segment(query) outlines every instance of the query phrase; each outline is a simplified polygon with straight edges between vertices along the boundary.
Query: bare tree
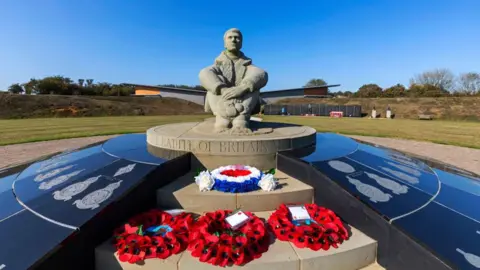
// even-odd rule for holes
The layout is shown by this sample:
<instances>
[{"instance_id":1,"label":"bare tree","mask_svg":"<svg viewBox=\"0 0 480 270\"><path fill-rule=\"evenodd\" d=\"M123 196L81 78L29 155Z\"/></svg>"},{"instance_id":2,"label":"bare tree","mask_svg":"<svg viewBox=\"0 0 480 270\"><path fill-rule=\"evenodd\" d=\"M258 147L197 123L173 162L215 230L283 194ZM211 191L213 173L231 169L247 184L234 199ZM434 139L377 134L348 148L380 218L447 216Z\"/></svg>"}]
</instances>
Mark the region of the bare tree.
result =
<instances>
[{"instance_id":1,"label":"bare tree","mask_svg":"<svg viewBox=\"0 0 480 270\"><path fill-rule=\"evenodd\" d=\"M473 95L480 93L480 73L470 72L462 74L461 74L459 78L459 86L458 91L462 93Z\"/></svg>"},{"instance_id":2,"label":"bare tree","mask_svg":"<svg viewBox=\"0 0 480 270\"><path fill-rule=\"evenodd\" d=\"M427 71L417 75L410 81L411 84L424 85L432 85L437 87L443 90L450 91L454 91L455 81L455 77L451 71L447 69L434 69L436 70Z\"/></svg>"}]
</instances>

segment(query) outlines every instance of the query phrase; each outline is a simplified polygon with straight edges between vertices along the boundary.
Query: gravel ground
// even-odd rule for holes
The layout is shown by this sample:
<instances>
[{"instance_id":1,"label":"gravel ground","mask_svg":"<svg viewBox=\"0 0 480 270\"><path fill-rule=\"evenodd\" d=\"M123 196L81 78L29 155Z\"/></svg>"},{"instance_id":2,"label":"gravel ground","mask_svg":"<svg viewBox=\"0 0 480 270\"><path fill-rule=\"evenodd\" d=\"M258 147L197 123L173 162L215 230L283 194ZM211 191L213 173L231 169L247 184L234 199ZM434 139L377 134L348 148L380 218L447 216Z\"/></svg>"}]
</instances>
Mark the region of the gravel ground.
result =
<instances>
[{"instance_id":1,"label":"gravel ground","mask_svg":"<svg viewBox=\"0 0 480 270\"><path fill-rule=\"evenodd\" d=\"M399 139L370 137L362 136L349 136L356 139L407 152L422 156L431 157L435 159L475 173L480 175L480 150L468 148L430 143ZM116 136L101 136L50 141L3 146L0 147L0 168L28 161L46 155L61 151L79 148L86 145L108 139Z\"/></svg>"}]
</instances>

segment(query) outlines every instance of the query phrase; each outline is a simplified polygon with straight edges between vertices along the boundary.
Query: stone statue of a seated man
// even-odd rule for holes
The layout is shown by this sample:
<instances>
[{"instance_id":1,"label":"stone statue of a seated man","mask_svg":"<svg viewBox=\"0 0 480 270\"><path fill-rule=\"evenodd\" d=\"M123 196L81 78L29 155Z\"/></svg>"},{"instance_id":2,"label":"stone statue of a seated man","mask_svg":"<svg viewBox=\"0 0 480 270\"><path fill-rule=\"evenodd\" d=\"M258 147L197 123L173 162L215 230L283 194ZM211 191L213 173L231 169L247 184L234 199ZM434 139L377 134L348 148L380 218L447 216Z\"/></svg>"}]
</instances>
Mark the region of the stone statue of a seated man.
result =
<instances>
[{"instance_id":1,"label":"stone statue of a seated man","mask_svg":"<svg viewBox=\"0 0 480 270\"><path fill-rule=\"evenodd\" d=\"M260 111L260 99L259 95L260 89L266 85L268 80L268 74L263 70L253 65L251 59L245 56L241 50L243 38L242 34L237 28L231 28L224 35L224 43L225 49L215 60L214 64L201 70L199 75L200 83L207 91L205 103L205 112L212 112L216 116L215 127L215 132L223 132L229 130L234 134L251 133L251 131L248 127L250 116Z\"/></svg>"}]
</instances>

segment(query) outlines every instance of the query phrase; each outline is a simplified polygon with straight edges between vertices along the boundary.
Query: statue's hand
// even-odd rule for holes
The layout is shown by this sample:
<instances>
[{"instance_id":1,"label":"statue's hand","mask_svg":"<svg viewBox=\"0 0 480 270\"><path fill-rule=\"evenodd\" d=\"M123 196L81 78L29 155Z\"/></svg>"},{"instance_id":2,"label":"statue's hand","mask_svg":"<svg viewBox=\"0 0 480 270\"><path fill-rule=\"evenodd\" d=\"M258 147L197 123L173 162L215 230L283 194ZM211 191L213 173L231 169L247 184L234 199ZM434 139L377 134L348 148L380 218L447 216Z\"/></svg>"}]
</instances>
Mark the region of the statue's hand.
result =
<instances>
[{"instance_id":1,"label":"statue's hand","mask_svg":"<svg viewBox=\"0 0 480 270\"><path fill-rule=\"evenodd\" d=\"M243 96L248 89L248 87L242 85L237 87L227 88L224 92L222 88L222 97L224 100L228 100L236 98Z\"/></svg>"}]
</instances>

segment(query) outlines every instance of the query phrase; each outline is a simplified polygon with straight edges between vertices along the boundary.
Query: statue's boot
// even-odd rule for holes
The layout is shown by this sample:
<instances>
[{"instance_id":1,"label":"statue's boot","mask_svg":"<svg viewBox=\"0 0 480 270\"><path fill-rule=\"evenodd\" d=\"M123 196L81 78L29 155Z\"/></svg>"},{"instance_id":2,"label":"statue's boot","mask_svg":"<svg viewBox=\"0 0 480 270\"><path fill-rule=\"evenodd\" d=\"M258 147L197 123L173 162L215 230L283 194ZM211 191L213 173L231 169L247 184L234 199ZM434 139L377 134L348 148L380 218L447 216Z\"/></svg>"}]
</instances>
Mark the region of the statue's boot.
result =
<instances>
[{"instance_id":1,"label":"statue's boot","mask_svg":"<svg viewBox=\"0 0 480 270\"><path fill-rule=\"evenodd\" d=\"M218 133L225 131L229 129L230 121L230 120L218 115L217 114L214 127L214 131Z\"/></svg>"},{"instance_id":2,"label":"statue's boot","mask_svg":"<svg viewBox=\"0 0 480 270\"><path fill-rule=\"evenodd\" d=\"M245 114L241 114L239 115L233 119L232 124L232 132L235 133L252 133L248 126L250 117L250 115Z\"/></svg>"}]
</instances>

